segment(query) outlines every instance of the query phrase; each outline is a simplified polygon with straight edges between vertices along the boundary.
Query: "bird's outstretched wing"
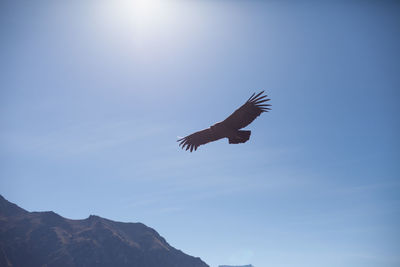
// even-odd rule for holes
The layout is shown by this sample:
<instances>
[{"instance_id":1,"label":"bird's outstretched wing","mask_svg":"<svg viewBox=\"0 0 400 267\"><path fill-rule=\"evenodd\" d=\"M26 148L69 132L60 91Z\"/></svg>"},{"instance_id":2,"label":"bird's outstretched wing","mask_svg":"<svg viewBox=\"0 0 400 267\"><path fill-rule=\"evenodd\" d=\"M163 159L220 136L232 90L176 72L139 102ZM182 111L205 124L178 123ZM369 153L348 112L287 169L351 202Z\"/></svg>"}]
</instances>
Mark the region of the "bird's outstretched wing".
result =
<instances>
[{"instance_id":1,"label":"bird's outstretched wing","mask_svg":"<svg viewBox=\"0 0 400 267\"><path fill-rule=\"evenodd\" d=\"M192 149L197 150L198 146L223 138L223 136L218 136L209 128L202 130L194 133L178 140L176 141L180 142L180 147L181 145L183 150L186 146L186 150L190 150L191 153L194 150Z\"/></svg>"},{"instance_id":2,"label":"bird's outstretched wing","mask_svg":"<svg viewBox=\"0 0 400 267\"><path fill-rule=\"evenodd\" d=\"M254 94L239 108L235 111L227 118L221 123L232 129L240 129L245 127L255 120L261 113L266 112L270 110L270 104L264 103L271 100L267 98L266 99L267 95L261 95L265 92L263 91L256 95Z\"/></svg>"}]
</instances>

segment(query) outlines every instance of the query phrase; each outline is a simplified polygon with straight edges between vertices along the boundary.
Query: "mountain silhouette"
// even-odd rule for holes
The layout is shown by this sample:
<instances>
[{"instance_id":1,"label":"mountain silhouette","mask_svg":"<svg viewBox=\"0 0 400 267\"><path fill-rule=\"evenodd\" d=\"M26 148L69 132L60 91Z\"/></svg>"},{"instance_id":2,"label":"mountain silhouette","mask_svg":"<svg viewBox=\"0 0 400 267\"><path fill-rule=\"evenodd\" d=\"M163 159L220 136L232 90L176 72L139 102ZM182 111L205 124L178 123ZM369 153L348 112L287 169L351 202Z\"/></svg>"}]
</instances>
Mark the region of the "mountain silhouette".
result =
<instances>
[{"instance_id":1,"label":"mountain silhouette","mask_svg":"<svg viewBox=\"0 0 400 267\"><path fill-rule=\"evenodd\" d=\"M18 267L23 266L43 266L50 267L89 266L144 267L209 267L200 258L192 257L172 247L153 229L141 223L127 223L117 222L92 215L86 219L80 220L73 220L64 218L53 212L29 212L6 200L0 194L0 266Z\"/></svg>"}]
</instances>

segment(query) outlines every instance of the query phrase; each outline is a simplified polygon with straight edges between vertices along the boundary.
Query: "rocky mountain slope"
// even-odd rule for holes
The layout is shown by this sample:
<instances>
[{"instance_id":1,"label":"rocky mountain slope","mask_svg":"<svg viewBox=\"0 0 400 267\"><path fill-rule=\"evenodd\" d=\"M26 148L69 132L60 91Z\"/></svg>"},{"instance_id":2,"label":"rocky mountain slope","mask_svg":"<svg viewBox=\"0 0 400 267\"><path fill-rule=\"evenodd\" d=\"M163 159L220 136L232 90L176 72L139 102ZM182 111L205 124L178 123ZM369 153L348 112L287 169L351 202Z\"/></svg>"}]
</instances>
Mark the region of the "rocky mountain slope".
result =
<instances>
[{"instance_id":1,"label":"rocky mountain slope","mask_svg":"<svg viewBox=\"0 0 400 267\"><path fill-rule=\"evenodd\" d=\"M154 230L140 223L122 223L109 220L96 216L92 216L83 220L72 220L64 218L53 212L29 212L8 201L0 195L0 266L45 266L50 267L55 266L59 267L76 266L100 266L161 267L205 267L209 266L199 258L192 257L172 247Z\"/></svg>"}]
</instances>

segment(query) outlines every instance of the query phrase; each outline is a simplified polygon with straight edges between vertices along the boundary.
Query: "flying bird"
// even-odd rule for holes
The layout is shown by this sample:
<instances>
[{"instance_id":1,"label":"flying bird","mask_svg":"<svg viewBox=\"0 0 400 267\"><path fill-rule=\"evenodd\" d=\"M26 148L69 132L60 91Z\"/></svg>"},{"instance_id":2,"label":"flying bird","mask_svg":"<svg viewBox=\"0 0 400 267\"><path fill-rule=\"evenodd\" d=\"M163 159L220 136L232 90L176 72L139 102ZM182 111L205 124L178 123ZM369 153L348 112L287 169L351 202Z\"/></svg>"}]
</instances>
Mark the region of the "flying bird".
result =
<instances>
[{"instance_id":1,"label":"flying bird","mask_svg":"<svg viewBox=\"0 0 400 267\"><path fill-rule=\"evenodd\" d=\"M196 150L201 145L224 138L229 138L229 144L233 144L244 143L249 140L252 131L244 130L240 130L248 125L264 112L268 112L271 105L264 103L270 100L266 95L261 95L265 92L263 91L256 95L253 93L251 97L239 108L233 112L230 116L223 121L215 124L209 128L199 131L177 140L182 148L191 151Z\"/></svg>"}]
</instances>

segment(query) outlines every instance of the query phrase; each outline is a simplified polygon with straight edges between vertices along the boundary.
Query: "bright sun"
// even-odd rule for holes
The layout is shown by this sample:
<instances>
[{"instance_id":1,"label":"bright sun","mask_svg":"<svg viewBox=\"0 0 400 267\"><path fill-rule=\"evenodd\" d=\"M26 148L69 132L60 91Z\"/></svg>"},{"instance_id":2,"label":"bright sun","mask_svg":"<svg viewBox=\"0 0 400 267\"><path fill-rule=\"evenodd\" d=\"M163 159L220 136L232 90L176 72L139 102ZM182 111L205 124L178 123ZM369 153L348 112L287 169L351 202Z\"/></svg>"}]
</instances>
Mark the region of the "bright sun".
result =
<instances>
[{"instance_id":1,"label":"bright sun","mask_svg":"<svg viewBox=\"0 0 400 267\"><path fill-rule=\"evenodd\" d=\"M134 30L137 33L149 33L157 31L161 28L172 18L172 9L168 0L160 1L162 0L118 0L114 1L106 1L102 7L102 16L105 16L108 23L113 23L113 28L116 27L124 29Z\"/></svg>"}]
</instances>

